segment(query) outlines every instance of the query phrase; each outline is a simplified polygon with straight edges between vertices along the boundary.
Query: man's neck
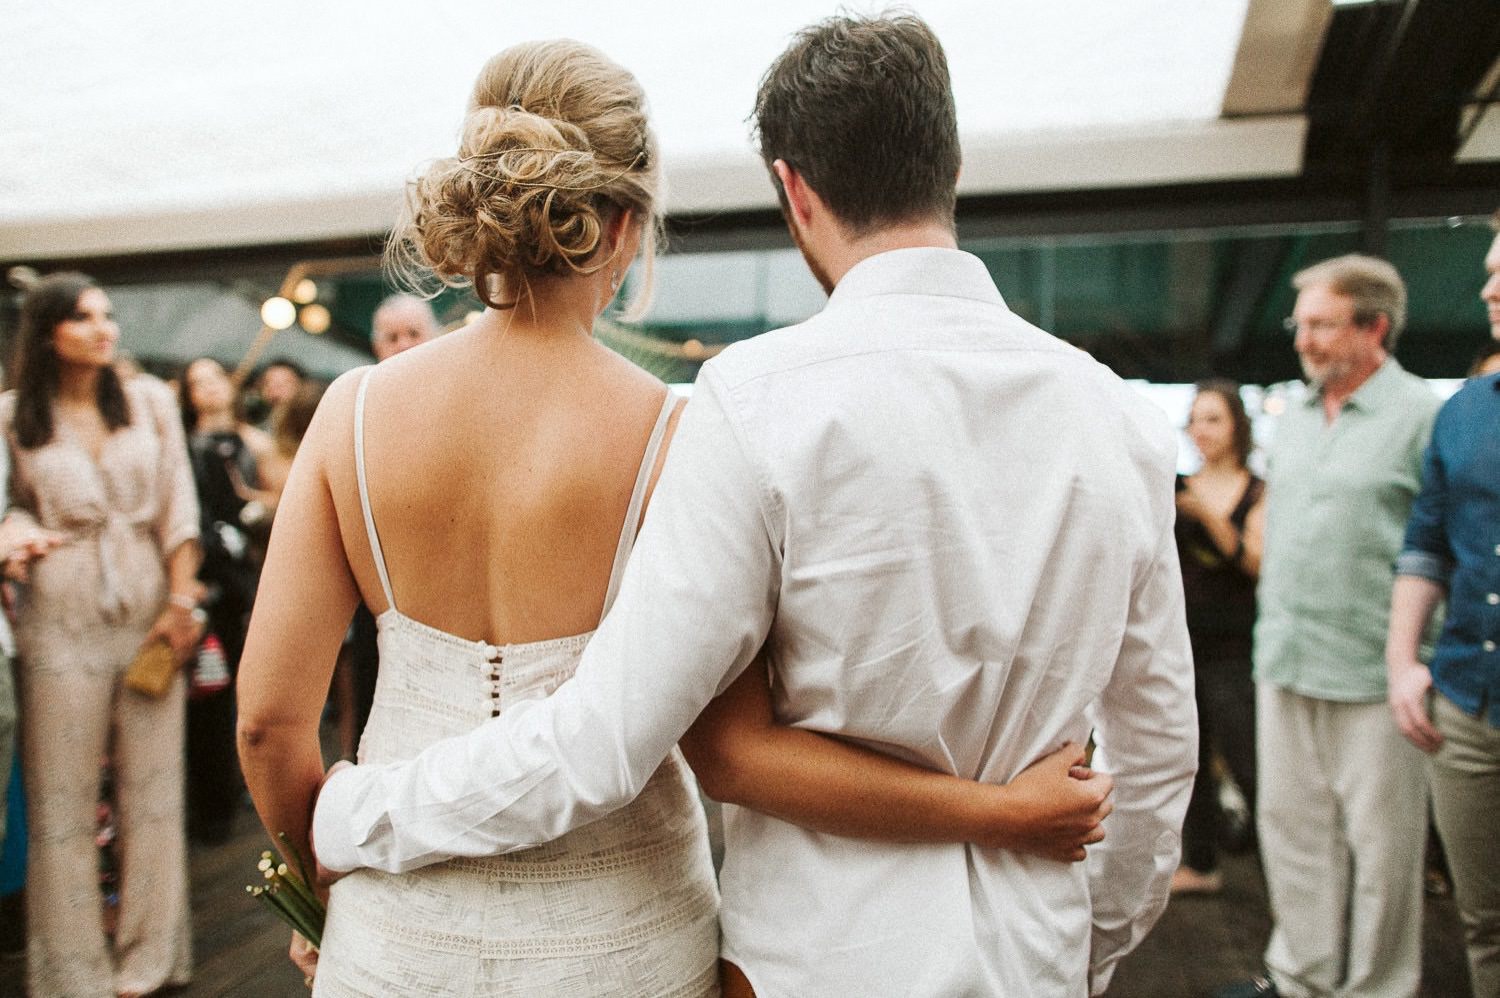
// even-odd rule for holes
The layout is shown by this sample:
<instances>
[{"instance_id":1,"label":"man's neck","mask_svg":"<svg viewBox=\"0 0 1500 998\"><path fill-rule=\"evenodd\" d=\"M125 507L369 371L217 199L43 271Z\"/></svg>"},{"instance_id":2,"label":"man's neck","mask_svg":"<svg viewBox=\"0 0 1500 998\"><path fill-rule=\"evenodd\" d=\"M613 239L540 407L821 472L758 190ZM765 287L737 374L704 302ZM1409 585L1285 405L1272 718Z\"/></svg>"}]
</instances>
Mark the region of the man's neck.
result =
<instances>
[{"instance_id":1,"label":"man's neck","mask_svg":"<svg viewBox=\"0 0 1500 998\"><path fill-rule=\"evenodd\" d=\"M922 220L880 227L860 236L839 241L828 247L821 261L832 284L836 286L847 272L862 261L879 254L899 249L920 248L957 249L956 236L950 226L939 220Z\"/></svg>"},{"instance_id":2,"label":"man's neck","mask_svg":"<svg viewBox=\"0 0 1500 998\"><path fill-rule=\"evenodd\" d=\"M1335 382L1325 382L1321 391L1326 420L1331 423L1335 420L1348 400L1377 372L1384 363L1388 355L1382 350L1379 355L1374 357L1347 376Z\"/></svg>"}]
</instances>

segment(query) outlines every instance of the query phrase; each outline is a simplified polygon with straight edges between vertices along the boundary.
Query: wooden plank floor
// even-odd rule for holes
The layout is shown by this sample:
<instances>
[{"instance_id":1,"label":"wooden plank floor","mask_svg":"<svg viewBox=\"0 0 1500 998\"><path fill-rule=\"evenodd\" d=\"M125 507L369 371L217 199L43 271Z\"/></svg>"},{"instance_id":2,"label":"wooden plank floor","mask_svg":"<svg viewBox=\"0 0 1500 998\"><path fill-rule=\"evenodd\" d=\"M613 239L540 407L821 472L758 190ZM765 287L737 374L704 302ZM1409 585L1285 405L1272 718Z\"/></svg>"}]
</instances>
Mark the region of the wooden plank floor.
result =
<instances>
[{"instance_id":1,"label":"wooden plank floor","mask_svg":"<svg viewBox=\"0 0 1500 998\"><path fill-rule=\"evenodd\" d=\"M197 968L194 983L176 994L191 996L235 996L239 998L296 998L307 995L300 976L285 957L289 933L242 890L256 876L255 863L266 840L252 812L239 814L235 836L223 846L194 848L191 857L192 901ZM1176 899L1143 945L1123 963L1109 992L1110 998L1200 998L1220 985L1255 973L1270 928L1259 865L1252 856L1229 857L1225 863L1226 887L1218 896ZM1456 915L1450 898L1428 899L1424 922L1424 971L1421 998L1464 998L1470 994ZM24 994L22 960L12 957L0 962L0 998L21 998Z\"/></svg>"}]
</instances>

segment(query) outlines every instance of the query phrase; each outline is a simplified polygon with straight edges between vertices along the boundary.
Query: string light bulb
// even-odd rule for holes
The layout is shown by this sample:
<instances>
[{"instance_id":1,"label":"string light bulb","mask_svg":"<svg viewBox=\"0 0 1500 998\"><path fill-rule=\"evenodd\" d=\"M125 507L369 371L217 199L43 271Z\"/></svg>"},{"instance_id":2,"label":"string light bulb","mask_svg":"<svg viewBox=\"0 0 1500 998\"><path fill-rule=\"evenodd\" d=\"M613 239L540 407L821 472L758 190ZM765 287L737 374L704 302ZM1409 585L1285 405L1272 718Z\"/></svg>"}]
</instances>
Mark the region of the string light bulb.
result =
<instances>
[{"instance_id":1,"label":"string light bulb","mask_svg":"<svg viewBox=\"0 0 1500 998\"><path fill-rule=\"evenodd\" d=\"M329 327L331 323L331 314L325 306L315 303L304 305L298 312L298 323L307 332L315 335L324 333Z\"/></svg>"},{"instance_id":2,"label":"string light bulb","mask_svg":"<svg viewBox=\"0 0 1500 998\"><path fill-rule=\"evenodd\" d=\"M288 328L296 321L297 313L295 305L286 298L279 296L274 296L267 299L263 304L260 311L261 318L267 327L277 330L283 330Z\"/></svg>"},{"instance_id":3,"label":"string light bulb","mask_svg":"<svg viewBox=\"0 0 1500 998\"><path fill-rule=\"evenodd\" d=\"M298 304L309 304L316 300L318 293L318 286L311 278L303 278L297 282L292 293L292 300Z\"/></svg>"}]
</instances>

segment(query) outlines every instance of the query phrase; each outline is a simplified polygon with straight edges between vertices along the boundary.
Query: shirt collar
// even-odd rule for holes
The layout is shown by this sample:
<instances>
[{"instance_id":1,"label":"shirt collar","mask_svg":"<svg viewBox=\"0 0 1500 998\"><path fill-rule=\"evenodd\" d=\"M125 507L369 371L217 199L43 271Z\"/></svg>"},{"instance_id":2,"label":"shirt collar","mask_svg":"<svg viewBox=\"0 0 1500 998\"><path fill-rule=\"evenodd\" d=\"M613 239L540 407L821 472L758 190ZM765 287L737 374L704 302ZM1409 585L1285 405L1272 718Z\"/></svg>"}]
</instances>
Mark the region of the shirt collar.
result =
<instances>
[{"instance_id":1,"label":"shirt collar","mask_svg":"<svg viewBox=\"0 0 1500 998\"><path fill-rule=\"evenodd\" d=\"M916 247L886 251L862 260L844 274L830 297L830 305L881 294L917 294L968 298L1004 306L1004 301L984 263L975 255L956 249L933 247Z\"/></svg>"},{"instance_id":2,"label":"shirt collar","mask_svg":"<svg viewBox=\"0 0 1500 998\"><path fill-rule=\"evenodd\" d=\"M1388 356L1380 367L1376 369L1344 403L1344 407L1367 411L1377 410L1395 399L1401 374L1404 370L1394 357ZM1318 384L1306 394L1302 403L1308 407L1321 406L1323 399L1323 386Z\"/></svg>"}]
</instances>

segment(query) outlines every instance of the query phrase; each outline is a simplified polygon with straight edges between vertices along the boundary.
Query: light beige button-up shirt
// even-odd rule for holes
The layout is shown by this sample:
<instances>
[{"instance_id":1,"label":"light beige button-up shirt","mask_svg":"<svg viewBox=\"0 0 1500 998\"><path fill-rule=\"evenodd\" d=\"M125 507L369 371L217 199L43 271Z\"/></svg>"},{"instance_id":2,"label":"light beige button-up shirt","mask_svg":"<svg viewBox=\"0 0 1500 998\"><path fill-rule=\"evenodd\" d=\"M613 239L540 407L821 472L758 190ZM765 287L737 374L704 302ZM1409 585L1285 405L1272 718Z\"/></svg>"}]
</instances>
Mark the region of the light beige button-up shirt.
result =
<instances>
[{"instance_id":1,"label":"light beige button-up shirt","mask_svg":"<svg viewBox=\"0 0 1500 998\"><path fill-rule=\"evenodd\" d=\"M896 845L821 835L758 813L728 808L722 877L724 954L742 967L762 998L857 994L1078 996L1103 989L1114 963L1142 937L1164 906L1197 753L1192 677L1173 529L1174 436L1163 415L1098 363L1010 313L980 260L952 249L905 249L866 259L843 277L824 311L808 322L734 346L705 366L684 416L616 605L589 645L576 675L547 700L520 704L467 736L437 744L409 764L356 768L329 780L315 813L319 857L335 870L366 866L397 872L458 855L487 855L545 842L630 800L702 709L767 644L777 680L777 714L784 722L843 736L921 764L979 780L1003 781L1067 739L1084 741L1093 725L1116 782L1115 809L1087 863L1071 865L962 845Z\"/></svg>"}]
</instances>

